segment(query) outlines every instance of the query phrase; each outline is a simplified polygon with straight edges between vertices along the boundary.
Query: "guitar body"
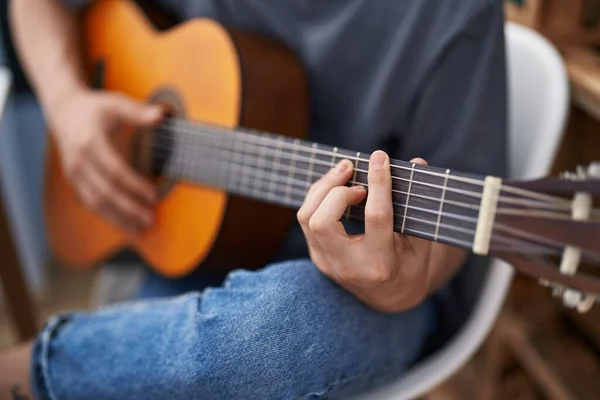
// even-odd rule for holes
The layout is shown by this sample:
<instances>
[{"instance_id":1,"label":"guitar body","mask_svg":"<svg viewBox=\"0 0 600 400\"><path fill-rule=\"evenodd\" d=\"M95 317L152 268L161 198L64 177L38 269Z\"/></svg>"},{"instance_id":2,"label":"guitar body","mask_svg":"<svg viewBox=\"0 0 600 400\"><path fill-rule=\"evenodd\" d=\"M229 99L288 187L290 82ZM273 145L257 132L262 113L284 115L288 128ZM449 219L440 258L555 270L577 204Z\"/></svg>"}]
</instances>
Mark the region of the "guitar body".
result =
<instances>
[{"instance_id":1,"label":"guitar body","mask_svg":"<svg viewBox=\"0 0 600 400\"><path fill-rule=\"evenodd\" d=\"M225 28L212 20L200 19L190 21L163 31L157 30L145 13L134 1L104 0L95 3L87 12L85 22L85 53L91 77L104 90L121 92L139 100L161 102L179 116L232 128L240 126L272 132L291 137L305 138L308 130L308 109L305 77L299 63L288 50L280 44L265 38ZM82 204L64 174L56 147L50 138L45 193L45 212L50 243L55 255L62 264L76 268L93 266L126 249L132 250L163 276L181 277L197 267L221 271L236 268L254 269L264 265L277 249L294 217L294 210L229 195L224 191L183 182L176 182L168 187L155 210L155 226L135 238L129 237L91 211ZM116 135L115 144L126 158L133 164L133 133L125 131Z\"/></svg>"}]
</instances>

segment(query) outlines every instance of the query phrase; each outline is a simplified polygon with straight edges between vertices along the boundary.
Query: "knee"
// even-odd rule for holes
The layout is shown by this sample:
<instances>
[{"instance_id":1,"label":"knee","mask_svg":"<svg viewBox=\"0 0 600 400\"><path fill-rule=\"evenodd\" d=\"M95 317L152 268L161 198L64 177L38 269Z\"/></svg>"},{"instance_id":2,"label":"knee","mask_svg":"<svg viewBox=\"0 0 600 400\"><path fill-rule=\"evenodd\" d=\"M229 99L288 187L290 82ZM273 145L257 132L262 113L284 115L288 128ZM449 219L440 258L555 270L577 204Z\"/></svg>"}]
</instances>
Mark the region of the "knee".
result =
<instances>
[{"instance_id":1,"label":"knee","mask_svg":"<svg viewBox=\"0 0 600 400\"><path fill-rule=\"evenodd\" d=\"M212 320L211 324L205 324L202 328L210 326L217 337L211 338L209 380L218 383L219 393L232 397L248 397L248 393L255 393L258 398L297 398L312 393L323 393L364 380L371 380L374 373L383 374L388 372L378 369L383 366L391 371L399 371L417 349L422 331L421 312L411 312L396 317L377 313L369 309L325 276L311 262L287 262L255 272L239 271L230 277L224 288L209 291L203 300L202 308ZM415 349L405 348L407 343L415 344Z\"/></svg>"},{"instance_id":2,"label":"knee","mask_svg":"<svg viewBox=\"0 0 600 400\"><path fill-rule=\"evenodd\" d=\"M247 394L249 390L261 390L261 398L281 397L294 398L313 392L319 392L332 383L351 375L351 371L340 371L340 356L354 346L347 339L356 333L357 324L347 317L354 301L336 285L323 275L310 262L289 262L258 272L239 272L232 276L222 293L231 296L239 296L233 309L222 315L219 337L223 339L212 349L213 355L210 371L214 382L222 382L226 387L221 387L233 396ZM220 296L219 290L210 290L205 301L209 303ZM252 284L252 279L259 279L261 283L258 287ZM255 382L264 382L259 389ZM251 286L257 290L248 290Z\"/></svg>"}]
</instances>

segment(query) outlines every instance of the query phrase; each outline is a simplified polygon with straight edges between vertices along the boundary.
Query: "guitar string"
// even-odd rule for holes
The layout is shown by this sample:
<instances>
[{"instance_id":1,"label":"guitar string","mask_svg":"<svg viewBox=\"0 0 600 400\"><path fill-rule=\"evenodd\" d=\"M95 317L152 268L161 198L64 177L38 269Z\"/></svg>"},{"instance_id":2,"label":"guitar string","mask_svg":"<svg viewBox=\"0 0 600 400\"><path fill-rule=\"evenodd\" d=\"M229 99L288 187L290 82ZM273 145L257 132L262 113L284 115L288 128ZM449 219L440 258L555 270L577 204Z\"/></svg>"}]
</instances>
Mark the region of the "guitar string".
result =
<instances>
[{"instance_id":1,"label":"guitar string","mask_svg":"<svg viewBox=\"0 0 600 400\"><path fill-rule=\"evenodd\" d=\"M282 192L289 190L294 195L300 196L300 199L292 199L291 197L287 203L297 206L301 206L306 192L305 190L307 182L294 179L287 184L296 186L288 189L278 189ZM266 179L261 177L261 175L270 175L268 173L258 170L256 175L243 165L235 163L229 163L227 164L242 171L241 172L246 174L250 177L254 178L254 184L258 183L270 183L274 179ZM443 211L441 215L448 218L458 219L476 224L477 219L460 216ZM442 224L442 228L450 229L473 235L475 230L446 224ZM437 211L430 210L414 206L408 206L398 203L393 203L393 205L410 208L415 210L438 215ZM407 217L408 219L427 224L437 225L435 222L424 219L413 217ZM246 185L238 182L238 186L240 186L252 189L250 184ZM505 241L510 239L497 235L495 237ZM532 248L533 244L526 242L522 245ZM552 254L557 254L559 250L551 249ZM241 182L245 179L241 176L237 179ZM521 244L513 238L513 244ZM278 180L283 181L285 178L277 176ZM351 207L365 207L361 204ZM402 216L394 212L395 217ZM191 179L197 179L192 174ZM274 192L273 196L278 195Z\"/></svg>"},{"instance_id":2,"label":"guitar string","mask_svg":"<svg viewBox=\"0 0 600 400\"><path fill-rule=\"evenodd\" d=\"M513 238L506 238L501 235L495 235L492 240L507 243L511 246L504 247L505 250L510 249L511 251L520 252L552 255L560 253L560 250L543 244L525 243ZM291 205L298 207L302 206L304 191L295 187L288 188L294 196L299 194L300 200L290 197L286 202ZM438 241L440 238L449 242L461 245L468 248L472 248L472 240L471 242L442 235L438 235ZM440 227L447 229L474 235L475 230L442 223ZM412 228L405 228L404 231L410 233L416 233L434 238L435 235L429 232ZM420 223L436 225L436 222L420 218L408 216L404 218ZM364 216L351 214L350 220L364 221ZM407 206L410 208L432 213L436 212L422 208L413 206ZM271 181L259 178L259 182L268 184ZM394 222L394 228L399 229L401 224ZM364 205L360 204L351 207L358 208L364 208ZM402 216L394 212L394 217ZM241 186L250 186L241 184Z\"/></svg>"},{"instance_id":3,"label":"guitar string","mask_svg":"<svg viewBox=\"0 0 600 400\"><path fill-rule=\"evenodd\" d=\"M246 153L245 155L241 155L240 158L244 158L244 156L247 160L248 156ZM340 155L337 153L331 153L336 155L336 157ZM217 137L219 138L215 138L220 140L224 138L221 137ZM226 151L230 151L230 149L226 149ZM527 213L530 215L531 215L531 213ZM245 142L244 145L247 145ZM243 166L242 167L243 169ZM537 203L536 204L537 206Z\"/></svg>"},{"instance_id":4,"label":"guitar string","mask_svg":"<svg viewBox=\"0 0 600 400\"><path fill-rule=\"evenodd\" d=\"M235 166L241 173L238 178L240 181L244 181L244 175L250 175L255 171L248 169L250 168L239 164L235 164ZM284 182L287 180L275 174L273 174L271 180L276 180ZM538 242L545 243L544 237L539 237ZM268 173L258 170L257 172L260 174L269 175ZM305 189L307 185L306 182L302 181L301 184ZM299 182L298 180L288 181L288 184L291 184L295 182ZM221 161L226 164L228 162L223 161ZM401 206L401 204L395 204ZM242 157L239 158L242 159ZM191 170L194 171L194 169ZM301 201L298 202L301 203ZM249 186L251 185L246 185Z\"/></svg>"},{"instance_id":5,"label":"guitar string","mask_svg":"<svg viewBox=\"0 0 600 400\"><path fill-rule=\"evenodd\" d=\"M506 202L518 204L522 204L526 205L527 200L509 197L501 196L501 200ZM562 207L556 204L550 204L545 207L547 208L565 208L565 209L570 207L570 202L564 199L560 199L565 203ZM342 154L343 157L339 157L341 153L329 152L329 154L335 155L336 159L338 156L340 159L345 158L353 158ZM436 188L438 188L441 186L423 182L415 181L418 183ZM528 194L528 191L519 188L515 188L518 193ZM470 196L476 197L480 197L480 194L475 192L471 192ZM537 206L541 206L543 205L534 200L529 200L534 202L533 204ZM393 177L393 179L408 180L405 178L397 177ZM553 197L543 194L541 200L544 200L545 197ZM221 137L211 136L219 140L225 140ZM197 135L204 134L196 132L191 132ZM415 170L419 173L426 171L420 170ZM365 170L359 169L359 171L364 172L369 172ZM594 215L598 214L598 212L594 210ZM284 142L281 142L281 144L290 145ZM449 188L451 192L455 188ZM291 145L296 150L294 144ZM502 189L508 188L508 185ZM467 195L464 191L461 193ZM308 152L308 149L303 151ZM290 159L289 156L285 158ZM533 193L537 195L540 193ZM322 161L317 159L318 162ZM227 147L226 150L230 150Z\"/></svg>"},{"instance_id":6,"label":"guitar string","mask_svg":"<svg viewBox=\"0 0 600 400\"><path fill-rule=\"evenodd\" d=\"M180 120L182 124L189 126L191 129L175 126L172 131L215 138L219 140L225 140L224 135L229 136L229 140L238 141L256 142L262 140L261 145L272 148L277 148L282 145L288 148L294 147L294 143L289 143L284 140L276 140L270 137L268 133L264 133L260 136L249 135L241 135L235 136L237 131L231 131L220 128L213 128L213 130L205 132L194 129L194 125L185 120ZM518 188L514 191L510 189L510 186L505 186L506 191L541 199L561 203L566 207L570 207L570 201L561 198L544 194L533 192ZM368 162L370 160L354 156L346 155L332 151L317 148L309 150L323 155L345 158L359 162ZM483 186L483 180L471 178L449 175L449 179L463 182L474 185ZM416 172L445 178L446 174L422 169L420 169ZM413 168L404 166L391 164L391 168L403 169L409 171ZM169 127L159 127L158 129L166 129L169 134ZM475 192L472 192L476 197L481 195ZM250 129L248 132L253 133Z\"/></svg>"},{"instance_id":7,"label":"guitar string","mask_svg":"<svg viewBox=\"0 0 600 400\"><path fill-rule=\"evenodd\" d=\"M269 180L284 184L288 186L296 184L307 190L310 186L307 180L301 180L288 176L284 177L280 175L269 172L244 164L240 164L230 161L217 161L227 165L234 164L236 168L240 169L239 174L239 180L243 180L244 176L256 178L255 174L260 173L266 175L270 175L270 178L264 178L264 181L269 182ZM418 194L411 191L410 196L412 196L440 203L452 205L459 207L468 208L477 211L477 206L445 199L440 199L429 196ZM522 212L526 215L530 215L549 217L554 217L558 218L563 216L553 213L548 213L537 211L536 212L520 210L513 210L505 208L499 208L499 213L502 214L516 215ZM477 218L463 217L453 213L453 218L466 220L470 222L477 223ZM366 187L368 185L364 183L351 180L347 183ZM409 192L401 191L403 190L392 189L393 193L408 195ZM196 175L195 171L199 165L193 163L190 173ZM319 173L301 173L304 175L314 175L319 176ZM426 210L437 215L439 211L430 210ZM194 180L201 181L202 179L194 176ZM404 206L403 204L397 203L393 204L397 206ZM440 214L444 217L446 212ZM279 170L286 172L283 168ZM304 190L303 194L307 194ZM260 188L255 189L260 191Z\"/></svg>"},{"instance_id":8,"label":"guitar string","mask_svg":"<svg viewBox=\"0 0 600 400\"><path fill-rule=\"evenodd\" d=\"M241 164L235 164L235 167L239 169L241 172L239 180L244 180L244 174L251 175L253 171L249 169L250 167L245 166ZM297 179L289 180L289 175L287 178L288 185L294 182L301 182L300 184L305 188L310 185L305 181L298 181ZM548 242L544 237L537 235L533 235L538 239L534 239L542 243ZM271 172L270 175L275 178L280 181L286 181L286 179ZM261 171L257 168L257 173L265 175L269 175L268 172ZM224 161L220 161L228 166L230 162ZM243 160L244 157L248 158L249 156L247 155L243 157L239 156L240 160ZM192 173L195 172L196 168L191 168ZM255 181L258 180L259 175L255 176ZM501 227L500 223L496 225ZM301 204L301 200L297 203ZM441 200L435 199L439 202ZM401 206L401 204L395 204ZM246 185L249 187L251 185ZM554 245L551 241L550 243ZM531 213L528 214L531 215Z\"/></svg>"},{"instance_id":9,"label":"guitar string","mask_svg":"<svg viewBox=\"0 0 600 400\"><path fill-rule=\"evenodd\" d=\"M500 234L493 236L493 242L499 241L509 244L502 249L509 250L514 252L553 255L560 254L561 250L542 244L523 242L515 238L505 238ZM438 242L440 238L453 243L458 244L468 248L472 248L472 240L471 242L442 235L438 235L437 240L435 239L435 235L429 232L412 228L405 228L404 231L408 233L416 233L427 236ZM299 208L303 204L302 196L304 192L295 188L287 188L294 195L299 194L301 199L289 198L286 202ZM440 227L446 229L466 233L474 236L476 230L442 223ZM418 223L433 225L438 223L421 218L406 216L405 218ZM364 216L351 214L350 220L365 221ZM433 211L413 206L407 206L409 208L431 213L436 213ZM350 207L364 209L365 205L359 204ZM271 181L258 178L259 182L268 184ZM400 230L401 224L394 222L394 228ZM402 215L393 212L395 217L401 217ZM491 249L496 250L497 245L493 244ZM240 185L245 186L249 188L249 185ZM393 204L399 205L397 202Z\"/></svg>"},{"instance_id":10,"label":"guitar string","mask_svg":"<svg viewBox=\"0 0 600 400\"><path fill-rule=\"evenodd\" d=\"M568 208L554 204L541 203L537 200L522 199L510 197L500 196L499 202L519 205L553 209L560 209L570 213L570 206ZM329 167L333 166L330 162L300 155L289 156L284 154L281 157L291 161L310 162ZM479 199L482 196L476 192L469 191L462 189L446 187L447 191ZM253 160L258 160L258 165L264 161L260 156L260 146L250 145L259 149L259 153L251 153L248 151L238 157L246 159L254 156ZM444 185L438 185L413 179L412 183L437 189L444 189ZM145 143L145 146L160 150L172 150L176 147L168 147L151 143ZM186 147L178 149L176 153L192 156L197 156L199 155ZM221 154L226 153L236 153L229 148L221 147ZM479 209L476 204L462 203L466 208ZM412 179L397 177L391 177L393 179L408 182ZM289 173L288 169L270 167L270 169L275 169L279 171ZM368 171L360 168L355 168L355 172L368 173ZM218 146L203 146L208 149L218 148Z\"/></svg>"},{"instance_id":11,"label":"guitar string","mask_svg":"<svg viewBox=\"0 0 600 400\"><path fill-rule=\"evenodd\" d=\"M567 245L562 244L558 241L551 239L543 237L537 234L524 231L520 229L509 226L497 224L494 227L494 228L505 232L514 236L524 237L527 240L540 241L541 238L547 245L551 247L560 249L560 255L562 255L562 249ZM596 262L600 262L600 252L597 251L595 252L585 249L580 249L581 253L583 257L590 261Z\"/></svg>"},{"instance_id":12,"label":"guitar string","mask_svg":"<svg viewBox=\"0 0 600 400\"><path fill-rule=\"evenodd\" d=\"M490 247L492 251L508 251L518 253L545 255L550 256L563 254L560 250L552 248L547 246L528 243L520 243L515 239L506 238L501 236L496 236L495 239L509 244L504 246L494 244ZM435 243L435 234L427 232L418 232L418 233L428 235ZM365 218L361 216L355 217L358 222L364 222ZM463 247L472 248L469 242L464 241ZM394 228L399 229L401 225L394 223ZM414 234L414 229L410 228L406 228L405 231L411 230ZM438 235L438 237L442 237L448 241L448 237ZM515 247L521 244L521 248Z\"/></svg>"},{"instance_id":13,"label":"guitar string","mask_svg":"<svg viewBox=\"0 0 600 400\"><path fill-rule=\"evenodd\" d=\"M289 147L294 145L281 140L274 139L278 136L265 132L260 132L249 129L242 129L234 130L212 125L197 122L193 122L185 119L173 118L172 120L179 125L183 124L184 127L175 127L172 131L206 136L209 135L221 139L226 135L233 138L232 140L245 140L262 139L284 145ZM527 196L560 203L570 206L570 201L559 197L532 191L525 189L503 185L503 190L516 194ZM479 179L450 175L449 179L460 181L476 185L483 186L483 180ZM422 169L417 172L440 177L446 177L445 173ZM343 157L352 160L369 163L368 159L348 155ZM314 148L315 151L325 155L337 155L339 154L328 150ZM396 168L410 171L412 168L406 166L391 164L391 168ZM157 129L167 129L168 133L169 126L162 125ZM199 129L202 125L209 131L203 131ZM245 135L239 133L249 133Z\"/></svg>"},{"instance_id":14,"label":"guitar string","mask_svg":"<svg viewBox=\"0 0 600 400\"><path fill-rule=\"evenodd\" d=\"M515 209L500 207L499 212L513 215L518 214L531 216L533 211L529 210ZM479 205L444 199L445 203L474 210L479 210ZM247 162L250 158L256 166L261 164L261 158L249 153L245 153L238 157ZM546 217L566 218L567 216L563 216L557 213L546 213L536 210L533 214ZM319 177L324 175L316 171L304 171L300 170L293 175L309 175ZM192 169L198 169L202 162L209 164L211 163L206 161L200 161L200 163L193 163L188 160L185 164ZM411 192L410 196L415 196L429 200L439 202L440 199ZM280 175L272 173L273 179L287 182L290 178L290 176L278 178ZM208 145L205 148L211 160L214 159L215 152ZM312 160L312 162L328 167L332 167L332 164L321 160ZM546 208L544 204L526 202L522 205ZM284 172L288 175L288 170L284 168L276 168L274 167L269 170ZM218 160L218 157L216 162L225 164L226 165L233 161L225 159ZM362 182L351 180L348 182L368 187L368 185ZM392 192L402 194L408 194L408 192L392 188ZM238 164L242 168L252 168L252 165L246 164ZM226 152L232 152L229 150L222 150L219 154ZM499 203L507 202L504 199L499 199ZM413 181L413 184L418 184L421 182ZM255 159L259 159L257 163L254 163ZM194 153L195 155L202 154L202 152L198 153ZM366 172L363 169L358 172ZM565 214L570 210L564 210ZM302 160L308 160L306 157ZM186 166L182 165L183 169ZM255 169L260 171L260 168Z\"/></svg>"}]
</instances>

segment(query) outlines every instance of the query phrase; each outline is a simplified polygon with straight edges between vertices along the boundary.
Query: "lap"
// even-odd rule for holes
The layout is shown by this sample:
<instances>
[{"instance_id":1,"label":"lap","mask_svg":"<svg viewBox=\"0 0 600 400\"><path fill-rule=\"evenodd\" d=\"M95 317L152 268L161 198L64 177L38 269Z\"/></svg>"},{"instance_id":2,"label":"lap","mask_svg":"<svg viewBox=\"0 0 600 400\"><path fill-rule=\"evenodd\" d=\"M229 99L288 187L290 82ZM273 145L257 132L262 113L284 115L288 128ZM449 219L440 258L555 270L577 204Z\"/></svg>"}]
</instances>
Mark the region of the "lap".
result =
<instances>
[{"instance_id":1,"label":"lap","mask_svg":"<svg viewBox=\"0 0 600 400\"><path fill-rule=\"evenodd\" d=\"M435 317L429 301L405 313L385 314L373 312L323 275L309 261L290 261L269 266L259 271L235 271L228 275L223 284L169 298L139 300L88 313L74 314L54 319L37 342L37 378L59 398L135 399L246 398L309 398L365 389L380 382L397 377L417 355L426 337L433 328Z\"/></svg>"}]
</instances>

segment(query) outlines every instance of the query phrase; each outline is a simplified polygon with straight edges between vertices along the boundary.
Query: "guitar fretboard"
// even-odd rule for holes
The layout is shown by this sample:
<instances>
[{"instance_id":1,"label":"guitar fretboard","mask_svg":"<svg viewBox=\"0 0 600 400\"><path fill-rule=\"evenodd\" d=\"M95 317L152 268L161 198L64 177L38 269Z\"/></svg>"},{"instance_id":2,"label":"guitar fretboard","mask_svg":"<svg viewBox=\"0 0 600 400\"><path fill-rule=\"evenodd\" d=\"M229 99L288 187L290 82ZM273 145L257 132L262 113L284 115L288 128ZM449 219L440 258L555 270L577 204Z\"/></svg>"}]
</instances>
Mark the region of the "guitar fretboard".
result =
<instances>
[{"instance_id":1,"label":"guitar fretboard","mask_svg":"<svg viewBox=\"0 0 600 400\"><path fill-rule=\"evenodd\" d=\"M348 159L354 163L354 172L348 185L363 185L368 188L369 154L357 152L312 142L264 133L228 129L176 120L171 120L155 130L156 153L162 154L166 175L224 189L230 193L270 203L296 208L301 207L309 187L325 174L342 159ZM474 238L483 187L483 177L392 159L392 198L394 206L395 231L431 240L471 248ZM364 220L364 203L348 208L343 217L349 220L360 222Z\"/></svg>"}]
</instances>

